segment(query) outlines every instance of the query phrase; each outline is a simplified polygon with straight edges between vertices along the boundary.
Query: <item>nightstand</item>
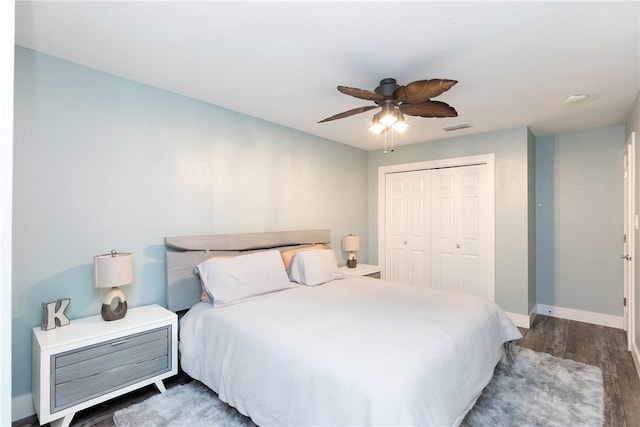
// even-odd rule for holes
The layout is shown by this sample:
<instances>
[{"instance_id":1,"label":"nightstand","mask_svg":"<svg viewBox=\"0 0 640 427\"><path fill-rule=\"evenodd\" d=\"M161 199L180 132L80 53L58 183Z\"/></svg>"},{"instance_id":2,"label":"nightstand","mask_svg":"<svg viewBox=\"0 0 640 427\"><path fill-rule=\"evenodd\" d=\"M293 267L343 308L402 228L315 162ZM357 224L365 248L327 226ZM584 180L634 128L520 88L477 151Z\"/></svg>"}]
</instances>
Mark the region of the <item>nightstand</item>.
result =
<instances>
[{"instance_id":1,"label":"nightstand","mask_svg":"<svg viewBox=\"0 0 640 427\"><path fill-rule=\"evenodd\" d=\"M349 268L345 265L346 266L341 266L337 269L343 274L360 276L366 276L381 279L381 267L375 265L371 265L363 264L358 263L355 268Z\"/></svg>"},{"instance_id":2,"label":"nightstand","mask_svg":"<svg viewBox=\"0 0 640 427\"><path fill-rule=\"evenodd\" d=\"M177 374L177 318L176 314L158 305L131 308L123 319L108 322L103 320L101 315L73 320L69 325L45 331L39 327L33 328L32 351L32 391L34 403L40 424L50 422L52 426L69 426L76 412L153 383L162 392L166 391L162 380Z\"/></svg>"}]
</instances>

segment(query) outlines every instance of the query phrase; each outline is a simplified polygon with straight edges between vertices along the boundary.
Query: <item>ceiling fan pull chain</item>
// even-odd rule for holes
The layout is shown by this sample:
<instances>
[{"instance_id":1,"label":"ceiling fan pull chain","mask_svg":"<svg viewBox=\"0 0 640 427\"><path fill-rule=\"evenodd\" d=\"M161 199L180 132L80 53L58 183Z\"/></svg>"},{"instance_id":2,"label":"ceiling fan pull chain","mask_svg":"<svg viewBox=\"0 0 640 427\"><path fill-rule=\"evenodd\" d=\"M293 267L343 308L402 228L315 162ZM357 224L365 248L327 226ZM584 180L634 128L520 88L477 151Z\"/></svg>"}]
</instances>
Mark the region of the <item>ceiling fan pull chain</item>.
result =
<instances>
[{"instance_id":1,"label":"ceiling fan pull chain","mask_svg":"<svg viewBox=\"0 0 640 427\"><path fill-rule=\"evenodd\" d=\"M384 132L384 152L382 153L386 154L388 153L387 146L387 134L388 133Z\"/></svg>"},{"instance_id":2,"label":"ceiling fan pull chain","mask_svg":"<svg viewBox=\"0 0 640 427\"><path fill-rule=\"evenodd\" d=\"M391 128L391 147L390 151L393 152L395 152L394 151L395 133L393 128Z\"/></svg>"},{"instance_id":3,"label":"ceiling fan pull chain","mask_svg":"<svg viewBox=\"0 0 640 427\"><path fill-rule=\"evenodd\" d=\"M383 136L384 138L384 154L387 154L388 153L387 148L387 140L386 131Z\"/></svg>"}]
</instances>

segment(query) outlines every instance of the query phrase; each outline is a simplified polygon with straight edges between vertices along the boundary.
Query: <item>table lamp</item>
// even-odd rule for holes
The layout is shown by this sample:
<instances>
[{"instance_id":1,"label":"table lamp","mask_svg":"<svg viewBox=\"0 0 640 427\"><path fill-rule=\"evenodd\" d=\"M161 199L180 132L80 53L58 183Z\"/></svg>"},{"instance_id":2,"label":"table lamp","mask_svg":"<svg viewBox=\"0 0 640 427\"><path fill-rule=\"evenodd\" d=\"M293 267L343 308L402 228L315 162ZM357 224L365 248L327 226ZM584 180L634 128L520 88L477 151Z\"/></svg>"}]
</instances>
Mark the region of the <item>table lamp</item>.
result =
<instances>
[{"instance_id":1,"label":"table lamp","mask_svg":"<svg viewBox=\"0 0 640 427\"><path fill-rule=\"evenodd\" d=\"M343 236L342 244L343 246L343 250L349 252L347 259L347 264L348 268L355 268L357 264L357 258L355 252L359 250L359 236L350 234Z\"/></svg>"},{"instance_id":2,"label":"table lamp","mask_svg":"<svg viewBox=\"0 0 640 427\"><path fill-rule=\"evenodd\" d=\"M111 321L121 319L125 317L127 310L127 303L124 293L118 287L133 283L133 262L131 253L121 253L113 250L108 254L98 255L94 257L94 275L96 288L112 288L103 296L101 313L104 321Z\"/></svg>"}]
</instances>

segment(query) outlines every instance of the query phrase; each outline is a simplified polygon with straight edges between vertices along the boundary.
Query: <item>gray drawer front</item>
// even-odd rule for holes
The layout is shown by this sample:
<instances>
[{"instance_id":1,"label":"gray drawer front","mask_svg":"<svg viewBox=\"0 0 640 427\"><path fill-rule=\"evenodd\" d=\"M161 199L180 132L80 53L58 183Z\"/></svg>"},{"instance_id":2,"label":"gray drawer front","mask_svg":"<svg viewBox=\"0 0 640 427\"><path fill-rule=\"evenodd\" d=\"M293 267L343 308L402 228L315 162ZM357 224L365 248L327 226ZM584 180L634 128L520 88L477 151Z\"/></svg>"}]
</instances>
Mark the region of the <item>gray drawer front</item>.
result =
<instances>
[{"instance_id":1,"label":"gray drawer front","mask_svg":"<svg viewBox=\"0 0 640 427\"><path fill-rule=\"evenodd\" d=\"M368 274L365 276L379 279L381 278L381 272L376 272L374 273Z\"/></svg>"},{"instance_id":2,"label":"gray drawer front","mask_svg":"<svg viewBox=\"0 0 640 427\"><path fill-rule=\"evenodd\" d=\"M51 359L51 413L55 412L138 382L171 370L171 324L164 327L55 355Z\"/></svg>"}]
</instances>

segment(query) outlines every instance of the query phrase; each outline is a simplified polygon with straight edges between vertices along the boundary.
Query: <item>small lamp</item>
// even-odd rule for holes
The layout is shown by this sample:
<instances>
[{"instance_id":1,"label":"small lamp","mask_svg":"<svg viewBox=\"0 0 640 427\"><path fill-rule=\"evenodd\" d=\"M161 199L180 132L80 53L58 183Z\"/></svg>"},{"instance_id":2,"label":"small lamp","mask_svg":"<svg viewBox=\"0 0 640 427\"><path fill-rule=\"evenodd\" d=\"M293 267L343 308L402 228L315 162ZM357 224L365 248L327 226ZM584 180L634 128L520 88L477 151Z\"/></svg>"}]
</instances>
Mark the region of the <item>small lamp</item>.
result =
<instances>
[{"instance_id":1,"label":"small lamp","mask_svg":"<svg viewBox=\"0 0 640 427\"><path fill-rule=\"evenodd\" d=\"M96 288L111 288L102 299L103 302L101 312L102 316L105 321L117 320L125 317L127 310L127 303L124 293L117 287L133 283L133 262L131 253L119 253L114 250L109 254L98 255L94 257L94 275Z\"/></svg>"},{"instance_id":2,"label":"small lamp","mask_svg":"<svg viewBox=\"0 0 640 427\"><path fill-rule=\"evenodd\" d=\"M355 268L357 264L357 260L355 252L359 250L359 236L350 234L343 236L342 244L343 246L343 250L349 252L347 259L347 264L348 268Z\"/></svg>"}]
</instances>

